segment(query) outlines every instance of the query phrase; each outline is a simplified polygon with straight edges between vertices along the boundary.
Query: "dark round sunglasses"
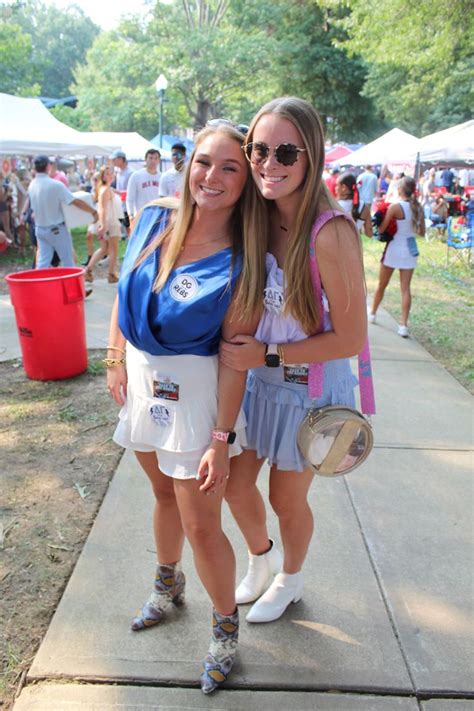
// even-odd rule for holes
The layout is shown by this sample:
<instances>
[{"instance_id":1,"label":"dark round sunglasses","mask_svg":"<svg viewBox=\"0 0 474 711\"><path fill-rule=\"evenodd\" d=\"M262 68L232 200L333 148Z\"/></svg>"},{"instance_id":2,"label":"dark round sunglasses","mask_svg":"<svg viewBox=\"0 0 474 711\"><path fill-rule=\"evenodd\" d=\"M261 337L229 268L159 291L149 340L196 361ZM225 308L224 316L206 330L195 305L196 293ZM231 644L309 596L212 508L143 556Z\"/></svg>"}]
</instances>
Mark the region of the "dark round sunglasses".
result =
<instances>
[{"instance_id":1,"label":"dark round sunglasses","mask_svg":"<svg viewBox=\"0 0 474 711\"><path fill-rule=\"evenodd\" d=\"M273 148L273 153L277 161L284 166L291 166L295 164L298 159L298 153L308 150L304 148L300 148L293 144L289 143L283 143L273 147L268 145L263 142L252 142L241 146L247 158L251 163L258 165L268 159L271 149Z\"/></svg>"}]
</instances>

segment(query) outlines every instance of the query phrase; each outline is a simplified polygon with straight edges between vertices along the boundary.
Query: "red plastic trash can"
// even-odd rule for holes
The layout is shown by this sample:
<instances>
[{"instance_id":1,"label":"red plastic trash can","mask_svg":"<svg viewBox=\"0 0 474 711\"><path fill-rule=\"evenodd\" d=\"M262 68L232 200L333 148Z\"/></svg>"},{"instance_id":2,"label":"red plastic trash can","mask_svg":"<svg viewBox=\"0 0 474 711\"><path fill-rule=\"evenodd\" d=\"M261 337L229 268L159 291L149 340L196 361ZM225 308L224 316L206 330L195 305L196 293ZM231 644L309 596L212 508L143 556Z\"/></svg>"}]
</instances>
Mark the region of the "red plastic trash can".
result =
<instances>
[{"instance_id":1,"label":"red plastic trash can","mask_svg":"<svg viewBox=\"0 0 474 711\"><path fill-rule=\"evenodd\" d=\"M57 380L69 378L84 372L87 367L87 356L84 309L85 290L84 285L84 269L79 267L72 268L53 268L24 271L10 274L6 277L14 310L25 371L28 377L35 380Z\"/></svg>"}]
</instances>

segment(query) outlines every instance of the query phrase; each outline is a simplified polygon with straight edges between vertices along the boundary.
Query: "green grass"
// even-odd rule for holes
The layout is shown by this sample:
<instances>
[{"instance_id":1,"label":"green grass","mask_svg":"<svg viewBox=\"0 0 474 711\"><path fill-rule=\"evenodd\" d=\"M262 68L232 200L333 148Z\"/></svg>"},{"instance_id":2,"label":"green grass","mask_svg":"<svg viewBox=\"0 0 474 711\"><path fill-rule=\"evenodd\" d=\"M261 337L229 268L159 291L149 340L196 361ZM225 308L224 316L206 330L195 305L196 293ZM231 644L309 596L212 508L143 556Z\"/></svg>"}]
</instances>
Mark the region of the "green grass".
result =
<instances>
[{"instance_id":1,"label":"green grass","mask_svg":"<svg viewBox=\"0 0 474 711\"><path fill-rule=\"evenodd\" d=\"M89 358L87 372L89 375L96 376L102 375L105 371L105 366L103 362L102 363L103 354L98 354L91 355L89 352Z\"/></svg>"},{"instance_id":2,"label":"green grass","mask_svg":"<svg viewBox=\"0 0 474 711\"><path fill-rule=\"evenodd\" d=\"M69 403L67 406L60 409L58 415L58 419L63 422L68 422L77 420L79 418L79 414L72 404Z\"/></svg>"},{"instance_id":3,"label":"green grass","mask_svg":"<svg viewBox=\"0 0 474 711\"><path fill-rule=\"evenodd\" d=\"M86 236L87 231L85 227L81 228L76 228L72 230L72 235L74 248L76 255L76 260L79 265L85 260L87 255ZM119 240L119 258L121 259L125 252L127 241L125 240ZM98 248L99 244L98 240L94 239L94 249Z\"/></svg>"},{"instance_id":4,"label":"green grass","mask_svg":"<svg viewBox=\"0 0 474 711\"><path fill-rule=\"evenodd\" d=\"M420 255L412 282L412 305L409 324L410 330L414 337L467 388L474 392L473 333L473 318L474 294L472 269L455 262L451 255L449 267L446 265L447 245L437 240L429 242L418 239ZM369 295L373 294L377 284L380 259L384 244L364 237L363 241L365 269ZM385 294L383 305L395 319L399 320L401 312L398 274L395 272Z\"/></svg>"},{"instance_id":5,"label":"green grass","mask_svg":"<svg viewBox=\"0 0 474 711\"><path fill-rule=\"evenodd\" d=\"M21 256L18 251L10 248L6 253L0 253L0 265L11 265L15 267L14 271L23 265L25 270L32 268L32 252L30 246L29 238L27 235L27 247L26 254ZM76 262L79 266L85 259L87 254L86 237L87 228L76 228L72 230L72 235L74 248L76 255ZM119 257L122 258L125 252L127 240L120 240L119 245ZM98 248L99 244L96 238L94 241L94 249Z\"/></svg>"}]
</instances>

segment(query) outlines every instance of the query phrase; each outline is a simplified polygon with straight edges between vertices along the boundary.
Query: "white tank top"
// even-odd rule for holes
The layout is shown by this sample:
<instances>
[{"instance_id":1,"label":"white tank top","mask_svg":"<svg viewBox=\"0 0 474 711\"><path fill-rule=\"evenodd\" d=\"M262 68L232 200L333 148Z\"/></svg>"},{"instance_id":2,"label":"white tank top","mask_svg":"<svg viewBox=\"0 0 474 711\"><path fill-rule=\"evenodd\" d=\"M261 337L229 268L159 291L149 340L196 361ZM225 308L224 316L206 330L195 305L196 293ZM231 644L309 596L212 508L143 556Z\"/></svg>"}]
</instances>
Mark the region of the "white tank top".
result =
<instances>
[{"instance_id":1,"label":"white tank top","mask_svg":"<svg viewBox=\"0 0 474 711\"><path fill-rule=\"evenodd\" d=\"M395 234L395 238L401 237L405 238L407 237L414 236L415 233L412 216L412 209L409 201L400 201L399 203L405 216L405 219L397 219L397 231Z\"/></svg>"}]
</instances>

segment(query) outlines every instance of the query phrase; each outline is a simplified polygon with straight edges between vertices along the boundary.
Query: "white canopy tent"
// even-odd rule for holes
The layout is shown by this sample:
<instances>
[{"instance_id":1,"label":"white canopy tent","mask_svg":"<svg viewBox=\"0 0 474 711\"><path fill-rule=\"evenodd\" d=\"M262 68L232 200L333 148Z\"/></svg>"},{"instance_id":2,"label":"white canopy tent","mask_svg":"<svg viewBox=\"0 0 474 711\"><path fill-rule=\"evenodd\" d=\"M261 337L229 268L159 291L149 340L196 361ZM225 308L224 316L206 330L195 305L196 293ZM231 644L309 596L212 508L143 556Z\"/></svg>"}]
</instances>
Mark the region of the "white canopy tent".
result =
<instances>
[{"instance_id":1,"label":"white canopy tent","mask_svg":"<svg viewBox=\"0 0 474 711\"><path fill-rule=\"evenodd\" d=\"M41 154L69 156L73 154L92 155L107 155L110 151L110 147L104 147L100 142L92 141L82 133L62 123L51 114L39 99L17 97L0 92L0 155L32 155ZM113 148L119 148L117 144Z\"/></svg>"},{"instance_id":2,"label":"white canopy tent","mask_svg":"<svg viewBox=\"0 0 474 711\"><path fill-rule=\"evenodd\" d=\"M348 165L357 166L387 164L404 164L408 162L414 162L416 157L416 152L418 148L419 139L412 135L398 128L394 128L387 133L356 151L345 157L333 162L333 165L343 166Z\"/></svg>"},{"instance_id":3,"label":"white canopy tent","mask_svg":"<svg viewBox=\"0 0 474 711\"><path fill-rule=\"evenodd\" d=\"M413 157L416 160L418 152L420 162L444 162L448 163L463 162L474 162L474 119L426 136L420 139L418 147Z\"/></svg>"},{"instance_id":4,"label":"white canopy tent","mask_svg":"<svg viewBox=\"0 0 474 711\"><path fill-rule=\"evenodd\" d=\"M81 134L91 142L96 142L104 146L110 146L110 153L117 148L121 149L126 155L128 161L136 161L143 160L147 150L151 149L158 150L164 159L170 159L170 152L162 149L158 149L156 145L146 139L136 132L84 132Z\"/></svg>"}]
</instances>

